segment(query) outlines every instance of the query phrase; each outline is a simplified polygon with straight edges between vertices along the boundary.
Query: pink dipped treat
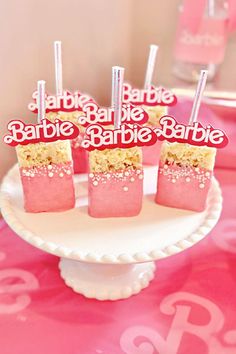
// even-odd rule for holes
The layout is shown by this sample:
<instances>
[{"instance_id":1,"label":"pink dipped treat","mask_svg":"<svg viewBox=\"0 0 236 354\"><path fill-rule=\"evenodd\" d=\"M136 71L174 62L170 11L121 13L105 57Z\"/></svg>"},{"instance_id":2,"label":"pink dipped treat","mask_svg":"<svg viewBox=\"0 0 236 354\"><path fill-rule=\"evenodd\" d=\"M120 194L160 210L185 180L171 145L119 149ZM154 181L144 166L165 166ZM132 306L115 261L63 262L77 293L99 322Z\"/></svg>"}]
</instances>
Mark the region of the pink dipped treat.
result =
<instances>
[{"instance_id":1,"label":"pink dipped treat","mask_svg":"<svg viewBox=\"0 0 236 354\"><path fill-rule=\"evenodd\" d=\"M95 150L90 153L89 193L89 207L88 211L90 216L99 218L116 217L128 217L138 215L141 210L143 193L143 172L141 160L141 149L134 147L136 148L124 149L119 148L112 150L108 150L101 151Z\"/></svg>"},{"instance_id":2,"label":"pink dipped treat","mask_svg":"<svg viewBox=\"0 0 236 354\"><path fill-rule=\"evenodd\" d=\"M153 166L158 165L159 160L160 156L161 142L157 141L154 145L150 146L144 146L142 147L143 159L143 164L146 165L151 165ZM152 128L158 127L159 125L159 121L161 117L167 114L167 107L165 106L144 106L143 109L148 113L149 119L147 123L147 125L151 127Z\"/></svg>"},{"instance_id":3,"label":"pink dipped treat","mask_svg":"<svg viewBox=\"0 0 236 354\"><path fill-rule=\"evenodd\" d=\"M156 203L166 206L176 208L201 212L205 209L208 193L211 185L211 181L213 173L216 150L214 148L193 146L188 144L172 143L163 142L161 153L158 175L157 193L155 199Z\"/></svg>"},{"instance_id":4,"label":"pink dipped treat","mask_svg":"<svg viewBox=\"0 0 236 354\"><path fill-rule=\"evenodd\" d=\"M81 173L87 173L88 171L88 153L81 145L83 137L83 135L82 133L79 137L71 141L71 145L72 157L73 161L74 173L78 174Z\"/></svg>"},{"instance_id":5,"label":"pink dipped treat","mask_svg":"<svg viewBox=\"0 0 236 354\"><path fill-rule=\"evenodd\" d=\"M51 143L43 143L24 145L18 145L16 149L17 153L23 190L24 198L24 206L26 211L34 213L43 212L51 212L64 211L73 208L75 204L75 197L73 179L73 168L70 145L69 141L58 141Z\"/></svg>"},{"instance_id":6,"label":"pink dipped treat","mask_svg":"<svg viewBox=\"0 0 236 354\"><path fill-rule=\"evenodd\" d=\"M79 111L66 112L62 111L56 112L51 112L47 113L47 118L52 121L55 121L56 118L61 120L64 121L69 121L77 125L80 131L80 135L75 139L71 140L71 150L72 154L73 164L74 173L78 174L81 173L87 173L88 171L88 153L81 145L84 136L85 128L80 124L79 123L79 117L85 113L81 110Z\"/></svg>"},{"instance_id":7,"label":"pink dipped treat","mask_svg":"<svg viewBox=\"0 0 236 354\"><path fill-rule=\"evenodd\" d=\"M158 141L156 143L150 146L144 146L142 147L143 163L146 165L154 166L158 165L159 160L160 156L161 143L162 142Z\"/></svg>"}]
</instances>

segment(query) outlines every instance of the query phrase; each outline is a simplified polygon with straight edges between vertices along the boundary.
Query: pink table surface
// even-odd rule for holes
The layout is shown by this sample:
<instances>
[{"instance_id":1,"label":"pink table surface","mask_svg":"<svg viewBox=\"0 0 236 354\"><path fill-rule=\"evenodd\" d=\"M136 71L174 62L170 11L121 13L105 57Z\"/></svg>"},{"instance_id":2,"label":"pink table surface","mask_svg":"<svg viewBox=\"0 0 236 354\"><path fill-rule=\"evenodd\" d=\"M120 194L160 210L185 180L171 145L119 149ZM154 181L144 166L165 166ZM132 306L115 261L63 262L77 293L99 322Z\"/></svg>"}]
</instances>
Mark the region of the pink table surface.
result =
<instances>
[{"instance_id":1,"label":"pink table surface","mask_svg":"<svg viewBox=\"0 0 236 354\"><path fill-rule=\"evenodd\" d=\"M236 354L236 170L228 168L224 169L217 168L216 175L221 184L224 200L223 211L219 222L209 236L190 249L181 253L158 262L155 278L149 287L136 296L116 302L102 302L87 299L67 288L59 275L58 266L58 258L45 253L31 246L22 240L8 227L4 221L0 221L0 354L7 354L187 354Z\"/></svg>"}]
</instances>

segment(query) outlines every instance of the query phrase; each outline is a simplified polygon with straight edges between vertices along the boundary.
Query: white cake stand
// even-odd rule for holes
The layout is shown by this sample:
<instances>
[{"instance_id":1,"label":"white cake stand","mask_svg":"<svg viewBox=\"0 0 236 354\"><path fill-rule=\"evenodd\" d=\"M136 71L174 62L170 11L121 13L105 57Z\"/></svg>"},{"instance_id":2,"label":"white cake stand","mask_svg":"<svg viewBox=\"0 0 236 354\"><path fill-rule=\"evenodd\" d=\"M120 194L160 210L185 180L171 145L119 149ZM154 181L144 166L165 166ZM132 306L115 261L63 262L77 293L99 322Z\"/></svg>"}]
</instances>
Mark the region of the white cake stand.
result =
<instances>
[{"instance_id":1,"label":"white cake stand","mask_svg":"<svg viewBox=\"0 0 236 354\"><path fill-rule=\"evenodd\" d=\"M222 198L218 182L214 178L209 196L206 210L201 213L192 212L159 206L153 202L156 186L157 168L146 168L144 182L144 199L142 212L139 216L130 218L95 219L87 215L87 177L83 175L75 178L76 193L78 202L76 208L65 212L32 214L24 212L22 190L17 166L14 166L7 174L2 184L1 191L1 205L3 217L12 229L27 242L47 252L61 257L59 265L61 275L67 285L75 291L89 298L95 298L99 300L114 300L127 298L145 288L154 277L155 266L153 261L175 254L193 245L205 237L218 221L222 206Z\"/></svg>"}]
</instances>

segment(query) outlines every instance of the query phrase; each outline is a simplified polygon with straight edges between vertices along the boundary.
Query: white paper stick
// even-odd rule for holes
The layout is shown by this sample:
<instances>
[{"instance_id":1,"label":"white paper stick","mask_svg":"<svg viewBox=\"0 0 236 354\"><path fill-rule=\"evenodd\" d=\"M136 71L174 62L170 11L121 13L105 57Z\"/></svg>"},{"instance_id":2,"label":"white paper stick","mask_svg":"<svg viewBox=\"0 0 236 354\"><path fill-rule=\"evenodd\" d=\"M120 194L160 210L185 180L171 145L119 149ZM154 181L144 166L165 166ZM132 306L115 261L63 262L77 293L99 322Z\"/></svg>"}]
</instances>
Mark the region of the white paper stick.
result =
<instances>
[{"instance_id":1,"label":"white paper stick","mask_svg":"<svg viewBox=\"0 0 236 354\"><path fill-rule=\"evenodd\" d=\"M114 70L115 67L112 67L112 86L111 101L111 107L114 108L114 104L115 92L115 76L114 72L115 68Z\"/></svg>"},{"instance_id":2,"label":"white paper stick","mask_svg":"<svg viewBox=\"0 0 236 354\"><path fill-rule=\"evenodd\" d=\"M41 80L37 82L37 90L38 94L37 98L38 114L38 123L40 123L45 117L46 106L45 95L45 81L43 80Z\"/></svg>"},{"instance_id":3,"label":"white paper stick","mask_svg":"<svg viewBox=\"0 0 236 354\"><path fill-rule=\"evenodd\" d=\"M202 97L206 84L208 72L207 70L201 70L200 77L198 83L197 89L195 93L192 110L191 115L189 120L189 124L192 124L197 121L199 110L202 98Z\"/></svg>"},{"instance_id":4,"label":"white paper stick","mask_svg":"<svg viewBox=\"0 0 236 354\"><path fill-rule=\"evenodd\" d=\"M214 17L215 13L215 0L208 0L207 4L208 6L208 17Z\"/></svg>"},{"instance_id":5,"label":"white paper stick","mask_svg":"<svg viewBox=\"0 0 236 354\"><path fill-rule=\"evenodd\" d=\"M55 75L56 91L56 95L59 96L63 94L63 88L62 69L62 58L61 45L61 41L54 41L54 53L55 71Z\"/></svg>"},{"instance_id":6,"label":"white paper stick","mask_svg":"<svg viewBox=\"0 0 236 354\"><path fill-rule=\"evenodd\" d=\"M112 66L112 106L114 109L114 128L118 130L121 124L122 112L122 106L123 90L124 72L124 68L118 66L114 66L113 68Z\"/></svg>"},{"instance_id":7,"label":"white paper stick","mask_svg":"<svg viewBox=\"0 0 236 354\"><path fill-rule=\"evenodd\" d=\"M157 50L158 52L159 47L156 45L152 44L151 46L150 44L150 48L148 62L146 70L146 74L145 78L144 89L148 90L152 83L153 74L155 66L156 60Z\"/></svg>"}]
</instances>

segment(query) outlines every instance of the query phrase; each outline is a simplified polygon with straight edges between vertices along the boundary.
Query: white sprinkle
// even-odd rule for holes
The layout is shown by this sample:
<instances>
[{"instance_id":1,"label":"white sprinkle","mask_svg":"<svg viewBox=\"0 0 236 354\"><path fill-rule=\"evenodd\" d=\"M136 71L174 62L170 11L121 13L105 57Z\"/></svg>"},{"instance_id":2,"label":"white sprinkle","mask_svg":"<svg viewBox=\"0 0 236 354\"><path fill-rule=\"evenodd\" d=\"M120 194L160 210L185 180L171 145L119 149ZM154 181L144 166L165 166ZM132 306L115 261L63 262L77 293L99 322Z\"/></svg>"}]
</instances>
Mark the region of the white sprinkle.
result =
<instances>
[{"instance_id":1,"label":"white sprinkle","mask_svg":"<svg viewBox=\"0 0 236 354\"><path fill-rule=\"evenodd\" d=\"M33 177L36 175L33 173L32 172L30 176Z\"/></svg>"},{"instance_id":2,"label":"white sprinkle","mask_svg":"<svg viewBox=\"0 0 236 354\"><path fill-rule=\"evenodd\" d=\"M93 183L94 186L97 186L98 185L98 181L95 180Z\"/></svg>"},{"instance_id":3,"label":"white sprinkle","mask_svg":"<svg viewBox=\"0 0 236 354\"><path fill-rule=\"evenodd\" d=\"M139 174L142 172L139 170L136 171L138 175Z\"/></svg>"},{"instance_id":4,"label":"white sprinkle","mask_svg":"<svg viewBox=\"0 0 236 354\"><path fill-rule=\"evenodd\" d=\"M66 171L67 175L70 175L72 173L70 172L72 171L68 170Z\"/></svg>"},{"instance_id":5,"label":"white sprinkle","mask_svg":"<svg viewBox=\"0 0 236 354\"><path fill-rule=\"evenodd\" d=\"M164 167L164 169L168 169L168 165L165 164Z\"/></svg>"},{"instance_id":6,"label":"white sprinkle","mask_svg":"<svg viewBox=\"0 0 236 354\"><path fill-rule=\"evenodd\" d=\"M93 178L94 176L93 172L92 174L91 172L89 175L90 178Z\"/></svg>"},{"instance_id":7,"label":"white sprinkle","mask_svg":"<svg viewBox=\"0 0 236 354\"><path fill-rule=\"evenodd\" d=\"M110 178L110 174L108 172L106 176L108 177L106 178Z\"/></svg>"},{"instance_id":8,"label":"white sprinkle","mask_svg":"<svg viewBox=\"0 0 236 354\"><path fill-rule=\"evenodd\" d=\"M49 177L53 177L53 173L51 172L49 172L48 175Z\"/></svg>"},{"instance_id":9,"label":"white sprinkle","mask_svg":"<svg viewBox=\"0 0 236 354\"><path fill-rule=\"evenodd\" d=\"M199 168L198 167L194 169L196 170L194 171L199 172Z\"/></svg>"},{"instance_id":10,"label":"white sprinkle","mask_svg":"<svg viewBox=\"0 0 236 354\"><path fill-rule=\"evenodd\" d=\"M190 177L187 177L186 180L186 182L190 182L191 178L190 180Z\"/></svg>"},{"instance_id":11,"label":"white sprinkle","mask_svg":"<svg viewBox=\"0 0 236 354\"><path fill-rule=\"evenodd\" d=\"M172 179L172 183L176 183L176 179Z\"/></svg>"},{"instance_id":12,"label":"white sprinkle","mask_svg":"<svg viewBox=\"0 0 236 354\"><path fill-rule=\"evenodd\" d=\"M52 165L49 165L47 166L48 170L52 170L53 166L52 168Z\"/></svg>"},{"instance_id":13,"label":"white sprinkle","mask_svg":"<svg viewBox=\"0 0 236 354\"><path fill-rule=\"evenodd\" d=\"M29 177L31 175L29 174L31 173L27 172L24 174Z\"/></svg>"},{"instance_id":14,"label":"white sprinkle","mask_svg":"<svg viewBox=\"0 0 236 354\"><path fill-rule=\"evenodd\" d=\"M128 187L126 185L124 188L123 186L123 189L126 193L128 191Z\"/></svg>"},{"instance_id":15,"label":"white sprinkle","mask_svg":"<svg viewBox=\"0 0 236 354\"><path fill-rule=\"evenodd\" d=\"M205 186L202 182L199 186L202 190Z\"/></svg>"},{"instance_id":16,"label":"white sprinkle","mask_svg":"<svg viewBox=\"0 0 236 354\"><path fill-rule=\"evenodd\" d=\"M126 175L124 176L129 176L129 172L127 171L126 170L124 174Z\"/></svg>"},{"instance_id":17,"label":"white sprinkle","mask_svg":"<svg viewBox=\"0 0 236 354\"><path fill-rule=\"evenodd\" d=\"M62 172L58 175L61 177L65 176L64 175Z\"/></svg>"},{"instance_id":18,"label":"white sprinkle","mask_svg":"<svg viewBox=\"0 0 236 354\"><path fill-rule=\"evenodd\" d=\"M143 179L143 175L141 175L143 174L139 175L139 179L142 180Z\"/></svg>"},{"instance_id":19,"label":"white sprinkle","mask_svg":"<svg viewBox=\"0 0 236 354\"><path fill-rule=\"evenodd\" d=\"M27 171L24 169L22 170L23 174L26 174Z\"/></svg>"},{"instance_id":20,"label":"white sprinkle","mask_svg":"<svg viewBox=\"0 0 236 354\"><path fill-rule=\"evenodd\" d=\"M133 177L131 177L130 181L133 182L135 181L135 178Z\"/></svg>"},{"instance_id":21,"label":"white sprinkle","mask_svg":"<svg viewBox=\"0 0 236 354\"><path fill-rule=\"evenodd\" d=\"M208 178L210 176L210 172L206 172L205 174Z\"/></svg>"}]
</instances>

